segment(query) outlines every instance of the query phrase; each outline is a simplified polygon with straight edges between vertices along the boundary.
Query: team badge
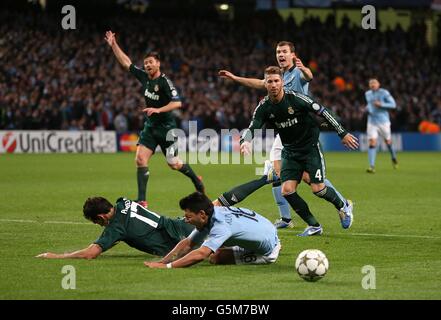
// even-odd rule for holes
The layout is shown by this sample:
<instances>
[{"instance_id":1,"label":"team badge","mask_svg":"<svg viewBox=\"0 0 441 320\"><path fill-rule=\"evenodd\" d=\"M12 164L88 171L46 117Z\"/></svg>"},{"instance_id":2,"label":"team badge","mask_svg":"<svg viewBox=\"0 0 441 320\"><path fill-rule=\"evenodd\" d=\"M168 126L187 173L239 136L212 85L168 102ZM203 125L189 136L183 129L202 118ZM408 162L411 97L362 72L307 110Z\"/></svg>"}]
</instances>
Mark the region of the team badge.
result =
<instances>
[{"instance_id":1,"label":"team badge","mask_svg":"<svg viewBox=\"0 0 441 320\"><path fill-rule=\"evenodd\" d=\"M156 92L160 91L159 90L159 86L157 85L155 85L154 90Z\"/></svg>"},{"instance_id":2,"label":"team badge","mask_svg":"<svg viewBox=\"0 0 441 320\"><path fill-rule=\"evenodd\" d=\"M318 111L320 110L320 105L316 103L313 103L312 106L313 110Z\"/></svg>"},{"instance_id":3,"label":"team badge","mask_svg":"<svg viewBox=\"0 0 441 320\"><path fill-rule=\"evenodd\" d=\"M292 107L288 107L288 113L290 114L294 114L294 111Z\"/></svg>"}]
</instances>

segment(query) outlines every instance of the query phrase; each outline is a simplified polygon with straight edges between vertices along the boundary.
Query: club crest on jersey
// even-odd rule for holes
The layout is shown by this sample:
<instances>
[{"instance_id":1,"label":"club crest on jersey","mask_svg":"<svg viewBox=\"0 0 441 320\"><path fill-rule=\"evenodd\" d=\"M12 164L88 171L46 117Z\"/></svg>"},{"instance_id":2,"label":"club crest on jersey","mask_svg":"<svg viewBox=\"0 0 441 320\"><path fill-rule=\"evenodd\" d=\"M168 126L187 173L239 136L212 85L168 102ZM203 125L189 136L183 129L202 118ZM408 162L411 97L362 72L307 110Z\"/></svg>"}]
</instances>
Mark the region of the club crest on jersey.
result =
<instances>
[{"instance_id":1,"label":"club crest on jersey","mask_svg":"<svg viewBox=\"0 0 441 320\"><path fill-rule=\"evenodd\" d=\"M156 92L160 91L159 90L159 86L157 85L155 85L154 90Z\"/></svg>"},{"instance_id":2,"label":"club crest on jersey","mask_svg":"<svg viewBox=\"0 0 441 320\"><path fill-rule=\"evenodd\" d=\"M294 114L294 111L292 107L288 107L288 113L290 114Z\"/></svg>"}]
</instances>

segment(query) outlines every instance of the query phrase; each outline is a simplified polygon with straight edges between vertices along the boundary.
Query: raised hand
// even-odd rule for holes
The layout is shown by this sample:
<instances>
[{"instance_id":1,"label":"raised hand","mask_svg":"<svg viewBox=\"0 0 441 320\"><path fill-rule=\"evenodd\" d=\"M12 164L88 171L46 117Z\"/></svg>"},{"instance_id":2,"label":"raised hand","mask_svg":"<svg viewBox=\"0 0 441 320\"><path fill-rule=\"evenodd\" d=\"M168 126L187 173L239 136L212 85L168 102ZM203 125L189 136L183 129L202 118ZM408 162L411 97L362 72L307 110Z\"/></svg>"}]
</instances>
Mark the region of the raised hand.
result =
<instances>
[{"instance_id":1,"label":"raised hand","mask_svg":"<svg viewBox=\"0 0 441 320\"><path fill-rule=\"evenodd\" d=\"M115 37L115 33L114 33L111 31L107 31L105 35L105 41L109 44L107 45L111 46L115 43L116 39Z\"/></svg>"}]
</instances>

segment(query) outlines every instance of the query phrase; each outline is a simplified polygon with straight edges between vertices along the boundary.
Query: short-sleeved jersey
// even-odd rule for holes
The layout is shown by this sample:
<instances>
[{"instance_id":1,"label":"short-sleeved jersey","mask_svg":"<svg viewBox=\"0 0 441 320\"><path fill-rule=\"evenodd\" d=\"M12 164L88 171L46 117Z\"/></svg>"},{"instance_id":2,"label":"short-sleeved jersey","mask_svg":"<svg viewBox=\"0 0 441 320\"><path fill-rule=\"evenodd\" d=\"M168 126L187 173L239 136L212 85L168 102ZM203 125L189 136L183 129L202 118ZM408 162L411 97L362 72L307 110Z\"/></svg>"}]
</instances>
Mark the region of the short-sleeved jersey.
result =
<instances>
[{"instance_id":1,"label":"short-sleeved jersey","mask_svg":"<svg viewBox=\"0 0 441 320\"><path fill-rule=\"evenodd\" d=\"M126 242L130 246L144 252L155 255L163 256L170 252L179 241L187 237L195 227L186 223L181 219L171 219L160 215L141 206L136 202L123 198L119 198L116 203L115 208L115 215L110 221L109 225L106 226L102 234L94 243L99 244L104 252L120 241Z\"/></svg>"},{"instance_id":2,"label":"short-sleeved jersey","mask_svg":"<svg viewBox=\"0 0 441 320\"><path fill-rule=\"evenodd\" d=\"M229 247L232 246L237 246L258 254L270 254L278 242L277 230L269 220L255 212L245 208L227 207L214 207L214 211L207 226L200 231L196 229L189 235L189 239L193 242L209 248L214 252L223 246Z\"/></svg>"},{"instance_id":3,"label":"short-sleeved jersey","mask_svg":"<svg viewBox=\"0 0 441 320\"><path fill-rule=\"evenodd\" d=\"M245 130L241 138L241 144L245 141L251 141L254 136L254 130L262 128L264 123L268 122L276 128L280 136L283 145L288 151L299 152L307 152L317 145L319 137L319 127L312 115L312 112L324 118L337 132L340 137L343 137L348 133L335 118L328 109L318 103L309 97L300 93L292 91L285 91L284 95L281 101L277 103L273 103L268 96L261 100L254 112L249 128Z\"/></svg>"},{"instance_id":4,"label":"short-sleeved jersey","mask_svg":"<svg viewBox=\"0 0 441 320\"><path fill-rule=\"evenodd\" d=\"M300 69L294 66L288 70L283 73L284 89L286 90L299 92L303 94L308 95L309 86L309 82L305 80L302 76L302 73Z\"/></svg>"},{"instance_id":5,"label":"short-sleeved jersey","mask_svg":"<svg viewBox=\"0 0 441 320\"><path fill-rule=\"evenodd\" d=\"M142 85L142 94L145 99L146 107L160 108L166 105L172 101L181 101L178 92L171 81L162 73L157 79L150 79L147 74L143 69L139 68L133 64L131 64L129 70L140 82ZM176 125L173 115L169 112L153 114L147 118L147 123L152 126L165 125Z\"/></svg>"},{"instance_id":6,"label":"short-sleeved jersey","mask_svg":"<svg viewBox=\"0 0 441 320\"><path fill-rule=\"evenodd\" d=\"M390 123L389 110L396 108L396 103L394 99L388 90L381 88L375 91L369 89L365 94L367 104L368 118L368 123L373 125L377 125ZM381 102L381 107L377 107L373 104L377 100Z\"/></svg>"}]
</instances>

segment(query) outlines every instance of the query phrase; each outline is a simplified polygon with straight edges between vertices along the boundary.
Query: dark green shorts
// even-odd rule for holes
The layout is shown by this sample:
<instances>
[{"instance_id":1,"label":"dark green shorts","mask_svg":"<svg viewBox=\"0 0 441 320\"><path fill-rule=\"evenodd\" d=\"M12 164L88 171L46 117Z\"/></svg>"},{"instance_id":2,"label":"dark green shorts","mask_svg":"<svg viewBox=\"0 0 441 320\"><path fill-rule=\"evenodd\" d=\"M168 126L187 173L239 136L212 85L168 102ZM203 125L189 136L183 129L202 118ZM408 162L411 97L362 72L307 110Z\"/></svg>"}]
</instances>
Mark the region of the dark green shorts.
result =
<instances>
[{"instance_id":1,"label":"dark green shorts","mask_svg":"<svg viewBox=\"0 0 441 320\"><path fill-rule=\"evenodd\" d=\"M178 153L177 142L177 137L173 131L176 128L173 126L159 126L153 127L147 124L146 123L143 129L140 133L139 136L138 144L140 144L155 152L158 145L161 147L162 153L166 156L172 157L176 157ZM170 131L169 138L167 141L167 135Z\"/></svg>"},{"instance_id":2,"label":"dark green shorts","mask_svg":"<svg viewBox=\"0 0 441 320\"><path fill-rule=\"evenodd\" d=\"M319 183L323 183L325 179L326 170L324 157L319 144L314 147L308 152L293 152L286 149L285 147L282 151L282 157L281 180L283 182L290 180L294 180L300 182L302 179L303 172L308 172L311 183L317 184Z\"/></svg>"}]
</instances>

